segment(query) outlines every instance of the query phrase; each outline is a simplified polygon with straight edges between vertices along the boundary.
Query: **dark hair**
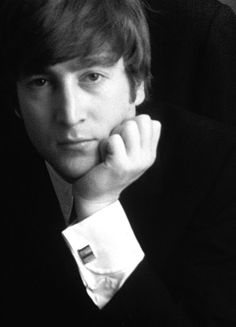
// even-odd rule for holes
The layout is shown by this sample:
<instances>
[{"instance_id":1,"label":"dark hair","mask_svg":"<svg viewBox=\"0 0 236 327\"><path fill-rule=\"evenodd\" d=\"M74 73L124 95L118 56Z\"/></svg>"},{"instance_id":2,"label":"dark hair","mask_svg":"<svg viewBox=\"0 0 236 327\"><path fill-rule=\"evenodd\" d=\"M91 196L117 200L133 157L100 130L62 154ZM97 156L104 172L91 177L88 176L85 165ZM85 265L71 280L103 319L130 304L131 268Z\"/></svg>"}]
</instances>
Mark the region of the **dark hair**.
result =
<instances>
[{"instance_id":1,"label":"dark hair","mask_svg":"<svg viewBox=\"0 0 236 327\"><path fill-rule=\"evenodd\" d=\"M133 93L139 82L144 81L146 92L149 86L151 77L150 68L151 57L150 50L149 32L142 4L140 0L20 0L6 0L2 5L0 14L1 28L2 68L6 70L7 76L11 76L15 82L21 73L34 73L44 67L68 60L76 57L87 60L89 56L103 53L105 49L109 55L104 58L106 64L114 64L119 58L123 57L126 71Z\"/></svg>"}]
</instances>

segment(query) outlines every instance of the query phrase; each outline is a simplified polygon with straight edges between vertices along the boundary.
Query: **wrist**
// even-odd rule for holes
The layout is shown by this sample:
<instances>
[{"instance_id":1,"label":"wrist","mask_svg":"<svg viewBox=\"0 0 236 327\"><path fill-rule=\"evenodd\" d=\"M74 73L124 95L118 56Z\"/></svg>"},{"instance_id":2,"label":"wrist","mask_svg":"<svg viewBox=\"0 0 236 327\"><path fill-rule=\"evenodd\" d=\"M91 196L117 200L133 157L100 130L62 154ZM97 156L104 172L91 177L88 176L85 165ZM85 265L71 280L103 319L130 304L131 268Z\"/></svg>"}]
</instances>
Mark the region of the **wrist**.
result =
<instances>
[{"instance_id":1,"label":"wrist","mask_svg":"<svg viewBox=\"0 0 236 327\"><path fill-rule=\"evenodd\" d=\"M110 205L119 199L117 197L106 199L94 200L90 200L83 198L80 196L75 196L75 207L78 218L80 221L92 215Z\"/></svg>"}]
</instances>

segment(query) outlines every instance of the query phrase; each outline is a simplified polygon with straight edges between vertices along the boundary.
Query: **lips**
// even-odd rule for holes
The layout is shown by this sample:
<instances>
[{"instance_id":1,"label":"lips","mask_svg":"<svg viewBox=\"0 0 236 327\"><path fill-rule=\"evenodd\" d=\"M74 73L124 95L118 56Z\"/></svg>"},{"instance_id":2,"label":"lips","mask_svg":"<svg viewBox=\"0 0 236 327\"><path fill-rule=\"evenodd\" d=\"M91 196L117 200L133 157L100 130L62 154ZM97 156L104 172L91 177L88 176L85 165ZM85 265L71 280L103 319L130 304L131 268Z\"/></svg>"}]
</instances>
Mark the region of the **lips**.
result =
<instances>
[{"instance_id":1,"label":"lips","mask_svg":"<svg viewBox=\"0 0 236 327\"><path fill-rule=\"evenodd\" d=\"M66 144L76 144L80 143L87 142L94 140L95 139L83 138L79 138L77 139L70 139L64 140L59 142L59 144L63 145Z\"/></svg>"},{"instance_id":2,"label":"lips","mask_svg":"<svg viewBox=\"0 0 236 327\"><path fill-rule=\"evenodd\" d=\"M75 139L66 139L62 141L58 142L59 147L65 150L71 150L76 151L83 150L88 150L93 146L94 146L97 141L96 139L92 138L77 138Z\"/></svg>"}]
</instances>

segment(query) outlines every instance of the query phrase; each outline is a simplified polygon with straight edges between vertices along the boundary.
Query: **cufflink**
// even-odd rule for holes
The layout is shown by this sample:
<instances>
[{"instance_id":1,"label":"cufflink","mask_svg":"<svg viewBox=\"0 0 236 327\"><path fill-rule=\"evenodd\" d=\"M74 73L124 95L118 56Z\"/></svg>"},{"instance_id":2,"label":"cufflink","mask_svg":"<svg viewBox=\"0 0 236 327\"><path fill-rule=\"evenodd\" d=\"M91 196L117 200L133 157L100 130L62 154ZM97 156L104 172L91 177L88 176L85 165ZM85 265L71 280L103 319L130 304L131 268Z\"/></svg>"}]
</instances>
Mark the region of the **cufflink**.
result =
<instances>
[{"instance_id":1,"label":"cufflink","mask_svg":"<svg viewBox=\"0 0 236 327\"><path fill-rule=\"evenodd\" d=\"M95 258L95 256L90 246L88 245L84 247L85 248L80 249L77 251L84 265L85 264L86 264L94 260Z\"/></svg>"}]
</instances>

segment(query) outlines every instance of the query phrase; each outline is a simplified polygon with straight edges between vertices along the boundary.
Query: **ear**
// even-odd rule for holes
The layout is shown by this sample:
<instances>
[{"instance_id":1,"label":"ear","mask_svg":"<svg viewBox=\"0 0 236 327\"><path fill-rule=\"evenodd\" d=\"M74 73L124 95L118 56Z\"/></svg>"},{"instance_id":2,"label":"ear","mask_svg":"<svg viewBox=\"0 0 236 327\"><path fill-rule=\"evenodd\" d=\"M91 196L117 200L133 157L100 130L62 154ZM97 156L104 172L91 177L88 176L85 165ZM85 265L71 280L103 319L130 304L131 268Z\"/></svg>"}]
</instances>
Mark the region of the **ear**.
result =
<instances>
[{"instance_id":1,"label":"ear","mask_svg":"<svg viewBox=\"0 0 236 327\"><path fill-rule=\"evenodd\" d=\"M144 82L142 81L137 87L136 93L136 97L135 102L134 102L137 107L139 105L142 104L145 99L145 95Z\"/></svg>"}]
</instances>

